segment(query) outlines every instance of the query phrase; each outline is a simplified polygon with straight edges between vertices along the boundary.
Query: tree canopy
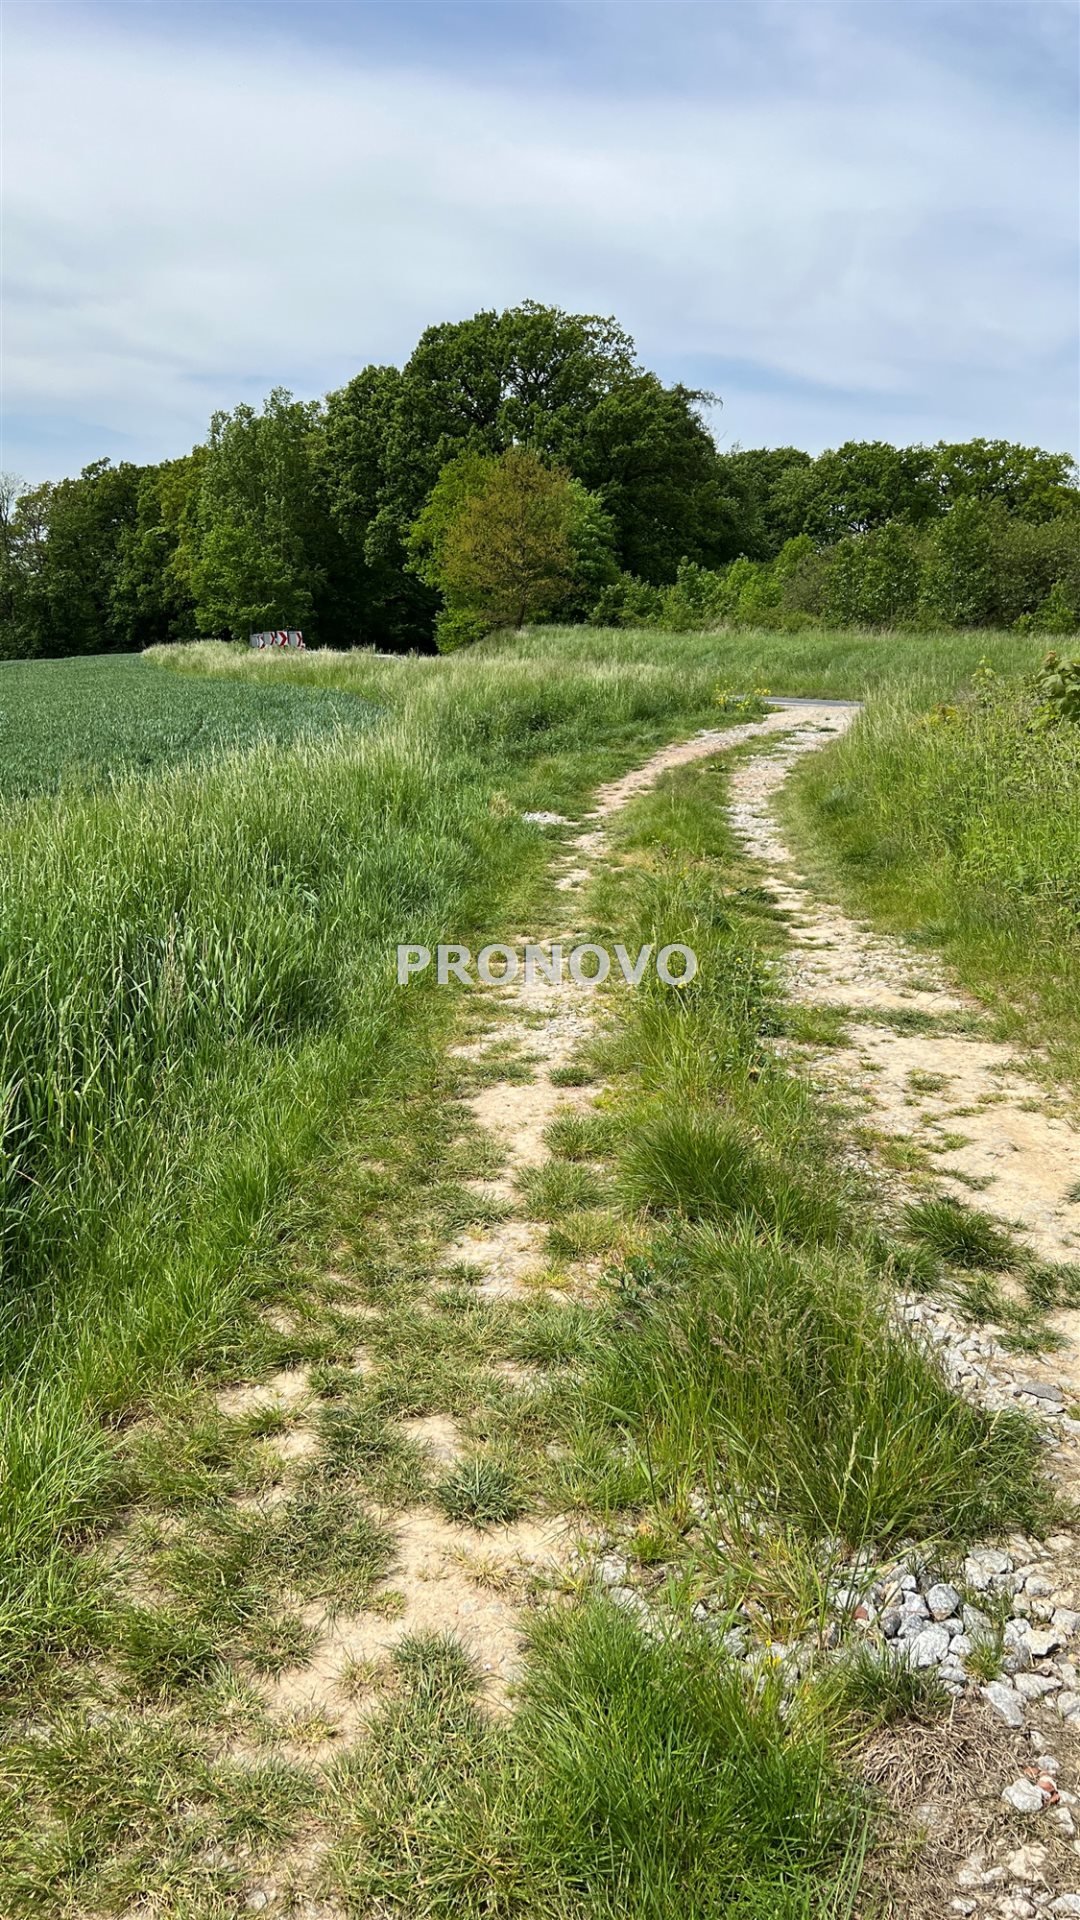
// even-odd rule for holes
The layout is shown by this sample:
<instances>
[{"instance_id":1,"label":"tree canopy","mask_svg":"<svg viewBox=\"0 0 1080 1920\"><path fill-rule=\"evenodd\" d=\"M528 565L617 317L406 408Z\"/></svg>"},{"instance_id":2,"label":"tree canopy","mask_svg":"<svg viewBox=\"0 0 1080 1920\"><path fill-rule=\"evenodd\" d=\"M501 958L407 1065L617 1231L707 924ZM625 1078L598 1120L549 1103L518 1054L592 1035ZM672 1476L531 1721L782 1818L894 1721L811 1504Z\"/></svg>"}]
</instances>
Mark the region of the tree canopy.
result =
<instances>
[{"instance_id":1,"label":"tree canopy","mask_svg":"<svg viewBox=\"0 0 1080 1920\"><path fill-rule=\"evenodd\" d=\"M556 610L565 618L669 602L688 606L704 580L737 567L763 591L757 568L788 567L782 590L789 603L826 575L819 561L779 562L793 540L830 555L831 579L859 578L858 604L883 607L904 602L913 538L937 543L920 550L927 594L960 620L991 603L1034 615L1048 564L1076 530L1077 474L1069 456L991 439L903 448L853 441L814 457L793 447L718 451L705 420L713 395L664 381L640 364L633 341L614 319L529 303L427 328L403 367L369 366L321 402L302 402L276 388L259 411L245 406L213 416L206 441L184 457L146 466L97 461L72 480L0 488L0 656L98 652L205 634L244 635L250 627L299 624L320 644L427 649L451 603L463 613L468 567L492 569L498 514L525 513L525 474L535 481L529 516L557 494L566 507L571 566ZM476 462L494 463L445 554L455 584L423 549L440 512ZM957 581L989 542L995 554L1013 553L1017 590L974 585L931 588L932 579ZM850 540L872 542L858 562L846 552Z\"/></svg>"},{"instance_id":2,"label":"tree canopy","mask_svg":"<svg viewBox=\"0 0 1080 1920\"><path fill-rule=\"evenodd\" d=\"M574 608L575 598L584 594L590 605L605 582L616 577L613 524L598 499L563 469L548 465L529 447L515 444L499 455L462 454L444 466L426 504L413 523L408 540L410 562L423 579L441 593L445 606L436 623L436 639L444 649L501 626L516 626Z\"/></svg>"}]
</instances>

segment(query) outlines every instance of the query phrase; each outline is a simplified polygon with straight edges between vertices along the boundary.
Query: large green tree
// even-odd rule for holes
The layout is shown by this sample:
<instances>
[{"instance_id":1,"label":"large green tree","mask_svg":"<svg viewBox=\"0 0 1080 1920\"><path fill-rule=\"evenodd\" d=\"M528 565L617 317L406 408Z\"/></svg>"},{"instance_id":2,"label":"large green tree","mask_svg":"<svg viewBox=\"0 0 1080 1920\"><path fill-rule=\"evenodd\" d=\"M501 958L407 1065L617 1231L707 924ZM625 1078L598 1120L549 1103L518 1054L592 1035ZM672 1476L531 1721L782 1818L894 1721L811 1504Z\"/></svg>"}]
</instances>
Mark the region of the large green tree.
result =
<instances>
[{"instance_id":1,"label":"large green tree","mask_svg":"<svg viewBox=\"0 0 1080 1920\"><path fill-rule=\"evenodd\" d=\"M744 449L737 445L719 457L721 483L736 532L739 552L754 560L772 560L780 551L786 540L802 532L802 512L792 506L798 491L788 478L813 465L810 455L794 447Z\"/></svg>"},{"instance_id":2,"label":"large green tree","mask_svg":"<svg viewBox=\"0 0 1080 1920\"><path fill-rule=\"evenodd\" d=\"M640 367L631 338L611 319L570 314L531 302L427 329L402 371L371 368L327 401L323 455L332 510L360 558L357 591L394 631L422 635L433 605L417 588L403 590L402 566L408 531L448 464L466 454L495 456L521 444L582 482L610 515L619 564L646 579L672 580L684 556L714 565L738 551L739 535L711 436L700 414L709 396L681 386L669 387Z\"/></svg>"},{"instance_id":3,"label":"large green tree","mask_svg":"<svg viewBox=\"0 0 1080 1920\"><path fill-rule=\"evenodd\" d=\"M452 646L499 626L514 626L569 610L582 593L590 604L604 584L616 575L611 520L595 497L563 469L552 467L530 448L515 445L500 455L464 454L446 465L409 534L410 563L424 580L441 593L445 605L436 625L440 647Z\"/></svg>"},{"instance_id":4,"label":"large green tree","mask_svg":"<svg viewBox=\"0 0 1080 1920\"><path fill-rule=\"evenodd\" d=\"M14 502L6 540L4 599L10 608L19 651L29 655L89 654L121 649L130 644L116 596L123 538L136 522L140 469L129 462L116 466L104 459L87 466L79 477L23 491Z\"/></svg>"},{"instance_id":5,"label":"large green tree","mask_svg":"<svg viewBox=\"0 0 1080 1920\"><path fill-rule=\"evenodd\" d=\"M185 457L141 469L137 488L134 519L121 530L112 594L114 620L125 648L137 649L154 643L195 637L196 623L191 577L192 545L200 483L208 451L201 446Z\"/></svg>"},{"instance_id":6,"label":"large green tree","mask_svg":"<svg viewBox=\"0 0 1080 1920\"><path fill-rule=\"evenodd\" d=\"M334 604L330 612L334 638L376 642L389 648L414 646L429 634L438 604L438 596L407 563L406 542L408 527L396 505L397 491L391 445L397 439L397 415L403 374L396 367L369 366L341 389L330 394L314 437L314 455L336 537L335 565L330 582Z\"/></svg>"},{"instance_id":7,"label":"large green tree","mask_svg":"<svg viewBox=\"0 0 1080 1920\"><path fill-rule=\"evenodd\" d=\"M933 466L941 507L944 512L960 501L973 501L984 506L998 506L1013 517L1037 523L1077 510L1077 466L1070 455L1003 441L978 438L964 443L938 443L932 450Z\"/></svg>"},{"instance_id":8,"label":"large green tree","mask_svg":"<svg viewBox=\"0 0 1080 1920\"><path fill-rule=\"evenodd\" d=\"M326 575L327 552L333 533L315 456L314 430L320 413L316 406L295 401L284 389L274 389L258 414L249 405L214 415L195 508L191 542L190 577L198 626L202 632L243 636L251 629L310 624Z\"/></svg>"}]
</instances>

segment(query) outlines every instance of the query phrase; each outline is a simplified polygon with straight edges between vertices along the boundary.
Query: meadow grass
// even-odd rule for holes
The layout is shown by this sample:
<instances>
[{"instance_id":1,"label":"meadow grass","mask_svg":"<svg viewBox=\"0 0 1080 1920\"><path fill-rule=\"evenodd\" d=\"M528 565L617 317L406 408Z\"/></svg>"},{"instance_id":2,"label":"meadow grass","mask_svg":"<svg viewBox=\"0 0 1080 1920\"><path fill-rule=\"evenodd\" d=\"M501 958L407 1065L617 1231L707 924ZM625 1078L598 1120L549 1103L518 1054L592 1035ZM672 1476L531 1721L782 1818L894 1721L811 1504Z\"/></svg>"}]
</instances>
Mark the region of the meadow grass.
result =
<instances>
[{"instance_id":1,"label":"meadow grass","mask_svg":"<svg viewBox=\"0 0 1080 1920\"><path fill-rule=\"evenodd\" d=\"M482 643L476 656L526 660L556 667L679 660L689 670L706 664L726 688L747 693L759 687L779 695L859 699L915 680L937 699L949 698L985 660L1003 675L1032 671L1046 649L1038 639L1009 632L948 630L916 632L809 629L793 633L750 629L671 633L656 630L550 626L497 635Z\"/></svg>"},{"instance_id":2,"label":"meadow grass","mask_svg":"<svg viewBox=\"0 0 1080 1920\"><path fill-rule=\"evenodd\" d=\"M506 663L445 675L374 662L373 692L395 694L381 725L278 746L268 743L102 790L70 792L0 815L0 1031L2 1035L0 1236L6 1308L0 1339L0 1661L17 1661L95 1627L94 1585L78 1546L124 1495L114 1433L196 1369L221 1370L253 1336L246 1300L285 1284L292 1242L317 1204L319 1177L356 1102L430 1080L432 1035L450 1008L424 988L405 999L394 984L394 944L464 937L514 909L547 860L544 836L519 818L535 791L578 807L597 778L640 758L643 742L702 724L714 710L712 673L617 665L559 676ZM199 647L196 663L261 688L275 683L278 665ZM325 665L317 656L290 666L289 685L320 687Z\"/></svg>"}]
</instances>

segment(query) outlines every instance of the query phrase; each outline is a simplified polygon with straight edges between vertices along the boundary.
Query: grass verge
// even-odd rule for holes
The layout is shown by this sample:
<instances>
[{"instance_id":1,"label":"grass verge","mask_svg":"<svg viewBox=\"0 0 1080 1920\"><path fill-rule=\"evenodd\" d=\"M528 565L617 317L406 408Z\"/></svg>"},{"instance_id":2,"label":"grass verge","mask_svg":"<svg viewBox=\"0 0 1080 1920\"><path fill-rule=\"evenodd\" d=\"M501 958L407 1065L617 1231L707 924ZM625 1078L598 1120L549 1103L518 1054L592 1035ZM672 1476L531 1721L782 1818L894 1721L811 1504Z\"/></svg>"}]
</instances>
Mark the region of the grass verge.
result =
<instances>
[{"instance_id":1,"label":"grass verge","mask_svg":"<svg viewBox=\"0 0 1080 1920\"><path fill-rule=\"evenodd\" d=\"M892 930L944 953L952 971L988 1004L1005 1036L1044 1044L1057 1070L1076 1087L1080 1076L1080 728L1065 721L1043 729L1036 724L1035 698L1019 675L1026 659L1022 651L1000 672L921 676L876 695L851 731L827 751L806 759L788 786L788 817L799 846L852 908Z\"/></svg>"}]
</instances>

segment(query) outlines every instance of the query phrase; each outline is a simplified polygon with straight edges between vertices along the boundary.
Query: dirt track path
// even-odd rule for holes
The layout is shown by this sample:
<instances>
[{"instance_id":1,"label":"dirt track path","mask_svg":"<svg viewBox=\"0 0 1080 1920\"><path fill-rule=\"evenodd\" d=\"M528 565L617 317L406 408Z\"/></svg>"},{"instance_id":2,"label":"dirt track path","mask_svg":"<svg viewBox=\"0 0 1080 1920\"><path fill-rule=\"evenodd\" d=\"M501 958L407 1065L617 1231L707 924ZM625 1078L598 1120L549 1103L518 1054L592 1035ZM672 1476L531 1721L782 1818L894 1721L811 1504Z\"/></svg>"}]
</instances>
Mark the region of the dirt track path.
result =
<instances>
[{"instance_id":1,"label":"dirt track path","mask_svg":"<svg viewBox=\"0 0 1080 1920\"><path fill-rule=\"evenodd\" d=\"M304 1620L318 1634L314 1656L263 1687L266 1703L275 1716L312 1715L323 1717L339 1739L358 1730L371 1711L372 1698L356 1692L351 1677L360 1668L378 1669L401 1638L424 1633L454 1633L468 1649L484 1677L488 1707L503 1712L520 1665L522 1608L537 1589L580 1572L585 1558L578 1530L558 1516L532 1516L478 1533L425 1503L394 1516L397 1562L380 1587L389 1606L353 1614L310 1606ZM485 1036L454 1049L460 1059L484 1065L515 1044L528 1055L531 1073L495 1079L463 1102L504 1160L498 1177L465 1183L507 1210L495 1224L465 1231L442 1251L445 1284L434 1274L432 1287L453 1286L455 1270L468 1269L478 1296L493 1303L528 1302L544 1279L547 1225L530 1217L518 1185L519 1175L549 1159L544 1132L559 1113L587 1110L599 1087L561 1087L553 1077L588 1037L597 1017L593 989L565 977L559 984L525 983L521 974L509 984L486 989L483 1000L496 1016ZM707 732L660 751L642 766L599 790L584 831L571 841L556 884L569 909L605 853L605 823L668 770L788 730L800 716L781 710L764 720ZM468 1450L468 1437L453 1419L441 1413L403 1422L403 1430L423 1445L432 1464L446 1470ZM569 919L562 927L521 930L510 944L539 939L571 945L580 931ZM281 1381L228 1399L233 1412L275 1402L283 1388ZM588 1262L567 1262L575 1297L588 1298L590 1274ZM503 1364L503 1377L527 1394L540 1375ZM292 1444L310 1439L300 1430Z\"/></svg>"},{"instance_id":2,"label":"dirt track path","mask_svg":"<svg viewBox=\"0 0 1080 1920\"><path fill-rule=\"evenodd\" d=\"M737 763L731 781L731 821L748 851L769 873L770 889L790 921L794 945L785 969L785 988L795 1001L841 1009L847 1016L848 1044L810 1054L808 1067L833 1096L862 1110L862 1120L884 1139L911 1141L920 1157L931 1156L938 1187L1009 1226L1040 1261L1080 1263L1080 1134L1069 1117L1070 1097L1030 1071L1013 1046L985 1037L985 1008L947 982L939 963L891 937L872 934L815 893L797 872L772 805L797 760L852 724L858 709L828 711L808 707L776 752ZM1030 1402L1041 1397L1045 1410L1080 1404L1080 1309L1057 1309L1046 1318L1063 1345L1055 1352L1010 1365L1013 1376L1044 1391L1020 1396Z\"/></svg>"},{"instance_id":3,"label":"dirt track path","mask_svg":"<svg viewBox=\"0 0 1080 1920\"><path fill-rule=\"evenodd\" d=\"M795 702L756 722L703 733L657 753L645 764L599 790L583 830L568 844L556 885L571 905L606 856L606 823L671 769L759 741L764 751L738 758L731 777L731 821L791 920L792 940L784 983L794 999L839 1007L851 1012L851 1044L807 1053L804 1064L838 1097L857 1100L882 1134L913 1135L935 1148L962 1126L967 1141L936 1154L942 1184L971 1199L958 1174L991 1180L977 1203L1019 1228L1042 1257L1063 1259L1080 1252L1080 1208L1067 1194L1080 1179L1080 1139L1043 1085L1025 1075L1010 1048L963 1030L979 1007L948 987L939 970L895 940L873 935L815 895L796 872L771 806L799 757L824 747L856 718L856 706ZM398 1524L401 1559L388 1583L405 1601L394 1619L337 1620L315 1665L282 1683L289 1698L325 1708L332 1702L337 1661L377 1658L406 1633L449 1630L463 1638L487 1675L490 1704L505 1706L520 1659L519 1613L526 1592L580 1564L582 1541L561 1519L534 1517L486 1530L479 1550L475 1533L426 1506L404 1514ZM593 990L570 981L526 983L520 976L486 996L500 1016L488 1036L458 1048L459 1056L483 1062L490 1047L518 1043L532 1062L530 1080L498 1079L466 1100L473 1117L506 1157L498 1177L469 1184L508 1209L505 1219L463 1234L444 1250L444 1268L469 1267L480 1295L494 1302L528 1301L545 1277L547 1226L529 1215L518 1177L549 1159L544 1131L560 1113L588 1110L599 1087L558 1085L558 1071L586 1040L597 1018ZM1080 1399L1080 1312L1054 1317L1070 1343L1055 1355L1018 1361L987 1338L973 1341L942 1307L931 1330L943 1341L959 1384L991 1403L1007 1404L1021 1382L1054 1388L1053 1398L1023 1402L1044 1417ZM441 1463L452 1463L464 1446L453 1420L437 1415L409 1426ZM932 1015L943 1024L934 1032L906 1032L872 1022L868 1014L892 1010ZM569 1263L573 1296L587 1300L592 1276L587 1259ZM1055 1424L1060 1466L1074 1472L1075 1437ZM569 917L541 937L570 944L580 931ZM943 1081L936 1091L913 1091L910 1076L930 1070ZM541 935L526 929L511 944ZM515 1383L529 1390L527 1370Z\"/></svg>"},{"instance_id":4,"label":"dirt track path","mask_svg":"<svg viewBox=\"0 0 1080 1920\"><path fill-rule=\"evenodd\" d=\"M790 921L792 943L783 964L786 989L795 1000L845 1009L851 1038L839 1047L803 1049L799 1064L845 1101L856 1100L881 1134L914 1135L935 1147L941 1182L970 1197L959 1176L990 1181L976 1202L1017 1226L1044 1258L1066 1259L1080 1251L1080 1207L1068 1192L1080 1179L1080 1137L1044 1086L1026 1074L1010 1049L969 1030L981 1011L900 942L872 935L816 894L796 871L772 807L799 756L822 748L853 720L857 710L832 703L799 703L773 711L765 720L711 731L657 753L645 765L600 790L582 831L567 846L555 884L566 904L565 924L508 935L511 944L581 937L572 920L575 898L608 855L606 824L668 770L759 741L762 751L739 755L731 775L731 821ZM339 1737L359 1731L373 1703L349 1683L358 1668L378 1670L403 1635L452 1633L467 1647L485 1677L485 1697L492 1712L506 1711L521 1662L523 1612L547 1587L605 1576L600 1545L559 1515L532 1516L482 1531L450 1520L433 1504L420 1504L394 1517L399 1559L382 1585L388 1602L354 1614L308 1613L320 1639L312 1661L283 1673L266 1690L274 1715L322 1715ZM495 1223L459 1234L431 1277L432 1298L460 1283L464 1266L481 1297L503 1310L550 1286L545 1223L530 1216L519 1177L549 1160L545 1131L558 1114L590 1109L600 1087L560 1083L560 1071L587 1039L599 1015L593 990L572 981L528 984L520 977L481 996L494 1017L487 1032L457 1049L459 1058L493 1068L511 1042L528 1058L531 1076L492 1077L464 1103L504 1158L498 1176L468 1183L504 1210ZM962 1389L1007 1404L1021 1376L1054 1392L1025 1402L1055 1423L1049 1437L1060 1465L1072 1471L1076 1437L1053 1409L1080 1399L1080 1314L1057 1317L1070 1344L1055 1356L1019 1363L987 1341L974 1343L943 1308L934 1331ZM451 1467L470 1447L469 1423L438 1413L402 1423L439 1466ZM562 1263L558 1297L589 1300L594 1273L587 1257ZM543 1380L542 1370L497 1360L492 1369L525 1397ZM872 1017L891 1013L932 1016L933 1031L904 1031ZM329 1917L342 1912L333 1898L317 1909ZM994 1774L989 1801L995 1807L1002 1781ZM910 1075L937 1075L933 1089Z\"/></svg>"}]
</instances>

